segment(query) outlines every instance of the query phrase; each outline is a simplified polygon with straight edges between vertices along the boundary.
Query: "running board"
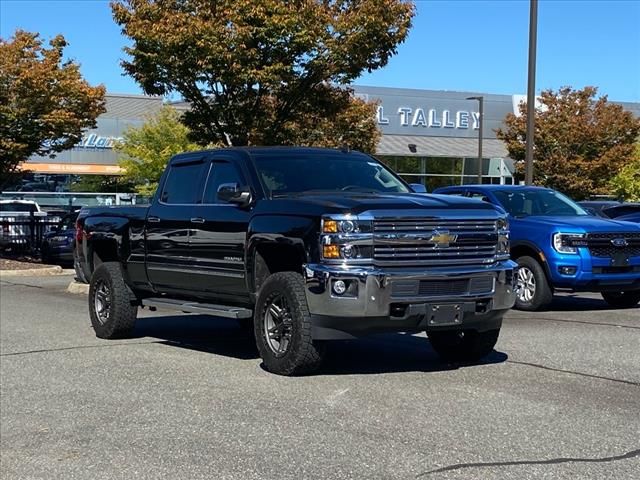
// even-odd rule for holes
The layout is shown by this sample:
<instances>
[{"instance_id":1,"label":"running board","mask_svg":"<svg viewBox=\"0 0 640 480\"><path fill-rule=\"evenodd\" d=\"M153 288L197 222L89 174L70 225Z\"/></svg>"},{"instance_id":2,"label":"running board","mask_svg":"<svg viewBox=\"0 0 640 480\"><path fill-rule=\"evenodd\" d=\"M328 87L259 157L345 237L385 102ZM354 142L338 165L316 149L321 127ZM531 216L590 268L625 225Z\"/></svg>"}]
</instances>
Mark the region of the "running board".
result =
<instances>
[{"instance_id":1,"label":"running board","mask_svg":"<svg viewBox=\"0 0 640 480\"><path fill-rule=\"evenodd\" d=\"M252 310L239 307L234 307L212 304L183 301L173 299L159 298L150 298L142 300L142 305L151 308L164 308L191 313L201 313L221 317L238 319L245 318L251 318L253 314Z\"/></svg>"}]
</instances>

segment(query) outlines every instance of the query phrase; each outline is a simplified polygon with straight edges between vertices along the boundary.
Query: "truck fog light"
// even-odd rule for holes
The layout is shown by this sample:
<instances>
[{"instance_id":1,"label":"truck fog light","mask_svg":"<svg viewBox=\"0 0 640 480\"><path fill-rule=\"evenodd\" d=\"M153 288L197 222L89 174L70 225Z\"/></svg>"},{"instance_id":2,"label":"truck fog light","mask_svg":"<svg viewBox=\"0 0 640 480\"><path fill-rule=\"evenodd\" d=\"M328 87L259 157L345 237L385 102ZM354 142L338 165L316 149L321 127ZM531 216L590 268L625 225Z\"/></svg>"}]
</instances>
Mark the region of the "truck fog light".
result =
<instances>
[{"instance_id":1,"label":"truck fog light","mask_svg":"<svg viewBox=\"0 0 640 480\"><path fill-rule=\"evenodd\" d=\"M344 294L347 289L347 287L344 281L340 280L337 280L333 282L333 287L332 287L335 294L340 295Z\"/></svg>"},{"instance_id":2,"label":"truck fog light","mask_svg":"<svg viewBox=\"0 0 640 480\"><path fill-rule=\"evenodd\" d=\"M577 268L573 266L560 266L558 269L560 274L567 275L575 275L577 271Z\"/></svg>"}]
</instances>

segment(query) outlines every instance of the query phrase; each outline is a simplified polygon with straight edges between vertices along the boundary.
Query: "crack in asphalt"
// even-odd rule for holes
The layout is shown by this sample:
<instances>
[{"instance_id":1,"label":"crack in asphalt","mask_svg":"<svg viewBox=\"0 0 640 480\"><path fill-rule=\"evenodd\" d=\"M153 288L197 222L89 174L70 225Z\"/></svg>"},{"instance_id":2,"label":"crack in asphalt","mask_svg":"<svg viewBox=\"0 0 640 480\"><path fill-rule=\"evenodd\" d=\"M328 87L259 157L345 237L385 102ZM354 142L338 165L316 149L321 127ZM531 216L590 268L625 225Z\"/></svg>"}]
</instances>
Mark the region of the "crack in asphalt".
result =
<instances>
[{"instance_id":1,"label":"crack in asphalt","mask_svg":"<svg viewBox=\"0 0 640 480\"><path fill-rule=\"evenodd\" d=\"M6 353L0 353L0 357L14 356L31 354L38 353L42 353L62 351L82 349L103 348L119 346L154 344L166 344L167 342L163 340L154 340L156 341L133 342L114 343L103 345L84 345L67 347L46 349L42 349L26 351Z\"/></svg>"},{"instance_id":2,"label":"crack in asphalt","mask_svg":"<svg viewBox=\"0 0 640 480\"><path fill-rule=\"evenodd\" d=\"M635 326L615 324L610 323L598 322L594 322L575 320L568 320L552 318L536 317L532 317L518 316L512 318L519 319L537 321L559 322L568 323L577 323L590 325L607 326L632 329L640 330L640 326Z\"/></svg>"},{"instance_id":3,"label":"crack in asphalt","mask_svg":"<svg viewBox=\"0 0 640 480\"><path fill-rule=\"evenodd\" d=\"M606 457L592 458L566 457L562 457L543 460L528 460L497 462L488 462L466 463L456 464L425 472L417 475L416 478L437 473L470 468L483 468L528 465L549 465L573 462L578 463L604 463L629 459L640 456L640 449L636 449L620 455Z\"/></svg>"},{"instance_id":4,"label":"crack in asphalt","mask_svg":"<svg viewBox=\"0 0 640 480\"><path fill-rule=\"evenodd\" d=\"M6 280L0 280L0 285L5 284L11 286L21 286L35 288L41 289L45 289L45 286L27 284L25 283L20 283L10 282Z\"/></svg>"},{"instance_id":5,"label":"crack in asphalt","mask_svg":"<svg viewBox=\"0 0 640 480\"><path fill-rule=\"evenodd\" d=\"M529 366L546 370L563 373L604 380L636 386L640 386L640 382L637 382L609 377L591 374L581 372L550 367L538 364L507 359L506 362L520 365Z\"/></svg>"}]
</instances>

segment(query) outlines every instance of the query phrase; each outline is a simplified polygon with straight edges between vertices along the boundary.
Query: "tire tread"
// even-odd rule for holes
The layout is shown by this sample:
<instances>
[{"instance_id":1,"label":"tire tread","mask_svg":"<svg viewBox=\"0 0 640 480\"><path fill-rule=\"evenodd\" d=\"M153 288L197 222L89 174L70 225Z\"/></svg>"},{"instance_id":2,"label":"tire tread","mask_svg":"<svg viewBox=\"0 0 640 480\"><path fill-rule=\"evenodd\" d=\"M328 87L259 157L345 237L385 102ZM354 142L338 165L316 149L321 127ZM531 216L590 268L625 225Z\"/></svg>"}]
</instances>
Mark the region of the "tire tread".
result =
<instances>
[{"instance_id":1,"label":"tire tread","mask_svg":"<svg viewBox=\"0 0 640 480\"><path fill-rule=\"evenodd\" d=\"M137 307L133 302L133 297L123 279L120 264L117 262L105 262L100 264L93 274L90 282L89 299L89 307L91 322L97 337L106 339L129 338L134 329L137 316ZM110 318L105 324L101 324L98 320L93 306L95 286L99 279L106 279L110 283L112 294L112 299L111 314Z\"/></svg>"},{"instance_id":2,"label":"tire tread","mask_svg":"<svg viewBox=\"0 0 640 480\"><path fill-rule=\"evenodd\" d=\"M312 373L320 367L323 359L323 348L312 340L312 322L306 299L305 287L300 273L286 271L273 274L268 277L260 291L255 311L254 330L257 344L265 365L268 370L278 374L291 376ZM282 293L289 294L294 300L290 306L293 310L292 314L298 317L297 327L301 338L293 347L295 351L289 352L282 358L277 358L271 354L268 346L264 344L263 329L264 300L278 284L282 286Z\"/></svg>"}]
</instances>

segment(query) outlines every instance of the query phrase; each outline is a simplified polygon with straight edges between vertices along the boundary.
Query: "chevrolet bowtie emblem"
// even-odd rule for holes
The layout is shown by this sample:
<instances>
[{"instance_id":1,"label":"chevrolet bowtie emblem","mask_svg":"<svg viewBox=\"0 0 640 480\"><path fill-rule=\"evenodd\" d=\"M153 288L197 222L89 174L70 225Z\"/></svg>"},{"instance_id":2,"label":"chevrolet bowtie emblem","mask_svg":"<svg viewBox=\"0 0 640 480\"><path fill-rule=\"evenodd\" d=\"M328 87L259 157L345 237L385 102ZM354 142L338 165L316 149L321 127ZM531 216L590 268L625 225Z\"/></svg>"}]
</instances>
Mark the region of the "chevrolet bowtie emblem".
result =
<instances>
[{"instance_id":1,"label":"chevrolet bowtie emblem","mask_svg":"<svg viewBox=\"0 0 640 480\"><path fill-rule=\"evenodd\" d=\"M449 230L435 230L429 240L430 242L434 243L436 248L444 248L449 247L451 243L453 243L458 239L458 235L454 234L450 234Z\"/></svg>"}]
</instances>

